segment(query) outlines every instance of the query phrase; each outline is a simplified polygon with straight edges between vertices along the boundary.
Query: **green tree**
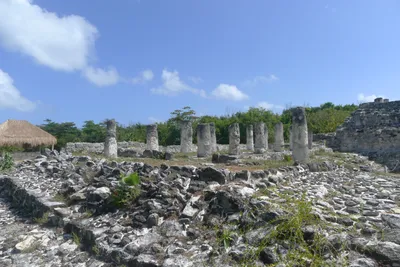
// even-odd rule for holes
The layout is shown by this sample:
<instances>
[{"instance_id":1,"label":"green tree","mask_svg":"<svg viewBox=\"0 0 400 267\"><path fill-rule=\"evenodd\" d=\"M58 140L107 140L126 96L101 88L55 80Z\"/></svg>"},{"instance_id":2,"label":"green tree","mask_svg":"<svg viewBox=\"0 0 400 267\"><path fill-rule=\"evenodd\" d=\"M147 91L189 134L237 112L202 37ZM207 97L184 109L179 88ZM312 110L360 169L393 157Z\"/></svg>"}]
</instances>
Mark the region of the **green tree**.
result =
<instances>
[{"instance_id":1,"label":"green tree","mask_svg":"<svg viewBox=\"0 0 400 267\"><path fill-rule=\"evenodd\" d=\"M40 127L44 130L53 135L57 138L57 143L55 146L56 149L60 149L65 146L66 142L77 142L81 141L80 136L81 138L81 131L76 127L75 123L71 122L58 123L54 122L49 119L45 119L45 124L38 126Z\"/></svg>"},{"instance_id":2,"label":"green tree","mask_svg":"<svg viewBox=\"0 0 400 267\"><path fill-rule=\"evenodd\" d=\"M106 128L104 124L97 124L93 122L95 121L90 120L89 121L85 121L83 126L81 130L82 136L82 138L81 138L83 142L89 142L93 143L98 142L104 142L106 135Z\"/></svg>"}]
</instances>

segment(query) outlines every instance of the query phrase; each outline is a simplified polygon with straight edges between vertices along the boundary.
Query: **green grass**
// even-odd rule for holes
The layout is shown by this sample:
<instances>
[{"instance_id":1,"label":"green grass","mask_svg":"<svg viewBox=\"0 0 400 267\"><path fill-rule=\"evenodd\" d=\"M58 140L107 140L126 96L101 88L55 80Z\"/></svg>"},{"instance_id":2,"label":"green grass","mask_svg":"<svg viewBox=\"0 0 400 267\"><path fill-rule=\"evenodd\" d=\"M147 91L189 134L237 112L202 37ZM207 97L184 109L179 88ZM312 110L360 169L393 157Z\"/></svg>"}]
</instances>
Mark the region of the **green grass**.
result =
<instances>
[{"instance_id":1,"label":"green grass","mask_svg":"<svg viewBox=\"0 0 400 267\"><path fill-rule=\"evenodd\" d=\"M246 254L246 257L240 262L241 266L254 266L255 262L259 259L260 253L267 247L272 247L278 244L285 243L288 250L286 256L278 255L280 263L287 264L284 266L308 266L312 267L327 266L337 266L333 263L327 262L323 257L326 251L338 257L347 248L344 244L341 249L337 250L330 245L326 238L322 233L324 229L338 229L328 222L323 221L313 213L313 205L311 201L306 199L305 192L300 196L293 194L286 194L280 193L275 190L264 190L267 196L273 194L278 196L279 201L275 204L284 211L284 215L280 216L277 220L270 222L273 224L266 227L271 229L258 245L255 249L249 249ZM305 227L310 227L314 230L314 234L307 240L305 239L304 232ZM260 192L257 192L256 197L260 197ZM345 262L340 266L347 266ZM271 207L265 207L267 210Z\"/></svg>"},{"instance_id":2,"label":"green grass","mask_svg":"<svg viewBox=\"0 0 400 267\"><path fill-rule=\"evenodd\" d=\"M65 203L68 201L66 199L62 194L58 193L53 197L53 201L54 200L58 202L62 202Z\"/></svg>"},{"instance_id":3,"label":"green grass","mask_svg":"<svg viewBox=\"0 0 400 267\"><path fill-rule=\"evenodd\" d=\"M74 232L72 232L72 239L74 243L78 246L82 245L81 244L81 240L79 236Z\"/></svg>"},{"instance_id":4,"label":"green grass","mask_svg":"<svg viewBox=\"0 0 400 267\"><path fill-rule=\"evenodd\" d=\"M42 217L38 218L35 218L33 219L35 223L40 224L42 225L47 223L49 220L49 212L47 212L43 214Z\"/></svg>"}]
</instances>

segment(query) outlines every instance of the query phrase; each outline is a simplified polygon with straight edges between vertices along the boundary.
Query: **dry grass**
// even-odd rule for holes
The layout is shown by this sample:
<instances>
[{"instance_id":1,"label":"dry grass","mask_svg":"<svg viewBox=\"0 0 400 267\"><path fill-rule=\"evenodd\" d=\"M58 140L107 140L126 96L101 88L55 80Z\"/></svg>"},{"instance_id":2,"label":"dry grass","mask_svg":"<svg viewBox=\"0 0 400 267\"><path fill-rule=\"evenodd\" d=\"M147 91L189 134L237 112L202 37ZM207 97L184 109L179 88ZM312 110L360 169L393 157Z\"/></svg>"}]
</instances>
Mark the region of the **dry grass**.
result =
<instances>
[{"instance_id":1,"label":"dry grass","mask_svg":"<svg viewBox=\"0 0 400 267\"><path fill-rule=\"evenodd\" d=\"M21 146L24 144L28 144L32 146L49 145L53 145L57 143L57 139L53 136L40 128L24 120L8 120L0 125L0 146Z\"/></svg>"}]
</instances>

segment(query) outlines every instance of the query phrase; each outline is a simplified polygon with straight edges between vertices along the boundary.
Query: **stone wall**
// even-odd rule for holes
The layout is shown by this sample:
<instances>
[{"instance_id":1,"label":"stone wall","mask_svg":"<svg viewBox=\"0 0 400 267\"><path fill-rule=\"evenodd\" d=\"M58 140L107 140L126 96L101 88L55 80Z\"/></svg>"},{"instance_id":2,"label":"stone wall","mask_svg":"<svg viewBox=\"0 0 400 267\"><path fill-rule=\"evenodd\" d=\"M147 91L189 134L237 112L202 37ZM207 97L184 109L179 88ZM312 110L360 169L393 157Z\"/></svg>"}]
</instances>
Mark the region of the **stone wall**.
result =
<instances>
[{"instance_id":1,"label":"stone wall","mask_svg":"<svg viewBox=\"0 0 400 267\"><path fill-rule=\"evenodd\" d=\"M80 152L85 153L89 153L102 154L104 149L104 143L86 143L80 142L78 143L67 143L63 150L68 153ZM124 149L129 148L137 150L137 152L142 153L147 148L145 143L129 141L130 142L118 142L118 149ZM180 145L172 145L170 146L159 146L160 151L164 152L175 153L180 153ZM229 145L225 145L217 144L217 151L228 151ZM191 147L190 152L197 152L197 145L193 144ZM246 144L240 144L240 150L246 150Z\"/></svg>"},{"instance_id":2,"label":"stone wall","mask_svg":"<svg viewBox=\"0 0 400 267\"><path fill-rule=\"evenodd\" d=\"M338 128L331 144L327 144L335 151L346 152L354 152L369 156L372 159L387 166L391 170L400 172L400 101L394 101L383 103L376 102L370 103L365 103L360 105L358 110L352 113L350 117Z\"/></svg>"},{"instance_id":3,"label":"stone wall","mask_svg":"<svg viewBox=\"0 0 400 267\"><path fill-rule=\"evenodd\" d=\"M13 152L11 154L14 160L19 161L23 160L27 160L36 158L36 157L41 155L41 152Z\"/></svg>"},{"instance_id":4,"label":"stone wall","mask_svg":"<svg viewBox=\"0 0 400 267\"><path fill-rule=\"evenodd\" d=\"M332 142L333 139L335 135L335 133L320 133L318 134L313 134L313 142L321 142L326 141L326 143L328 143Z\"/></svg>"}]
</instances>

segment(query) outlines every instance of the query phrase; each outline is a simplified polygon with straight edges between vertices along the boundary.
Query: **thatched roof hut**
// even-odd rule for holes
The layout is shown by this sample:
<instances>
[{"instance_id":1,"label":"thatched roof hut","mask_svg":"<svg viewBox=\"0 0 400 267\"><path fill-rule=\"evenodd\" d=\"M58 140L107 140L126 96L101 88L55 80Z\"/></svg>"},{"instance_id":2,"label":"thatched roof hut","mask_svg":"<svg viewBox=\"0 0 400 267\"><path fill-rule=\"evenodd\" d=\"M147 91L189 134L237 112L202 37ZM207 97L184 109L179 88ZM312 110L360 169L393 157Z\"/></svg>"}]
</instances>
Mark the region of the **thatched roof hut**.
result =
<instances>
[{"instance_id":1,"label":"thatched roof hut","mask_svg":"<svg viewBox=\"0 0 400 267\"><path fill-rule=\"evenodd\" d=\"M57 139L52 135L48 133L40 128L24 120L8 120L0 125L0 147L5 146L23 146L25 143L33 147L44 145L53 145L57 143Z\"/></svg>"}]
</instances>

